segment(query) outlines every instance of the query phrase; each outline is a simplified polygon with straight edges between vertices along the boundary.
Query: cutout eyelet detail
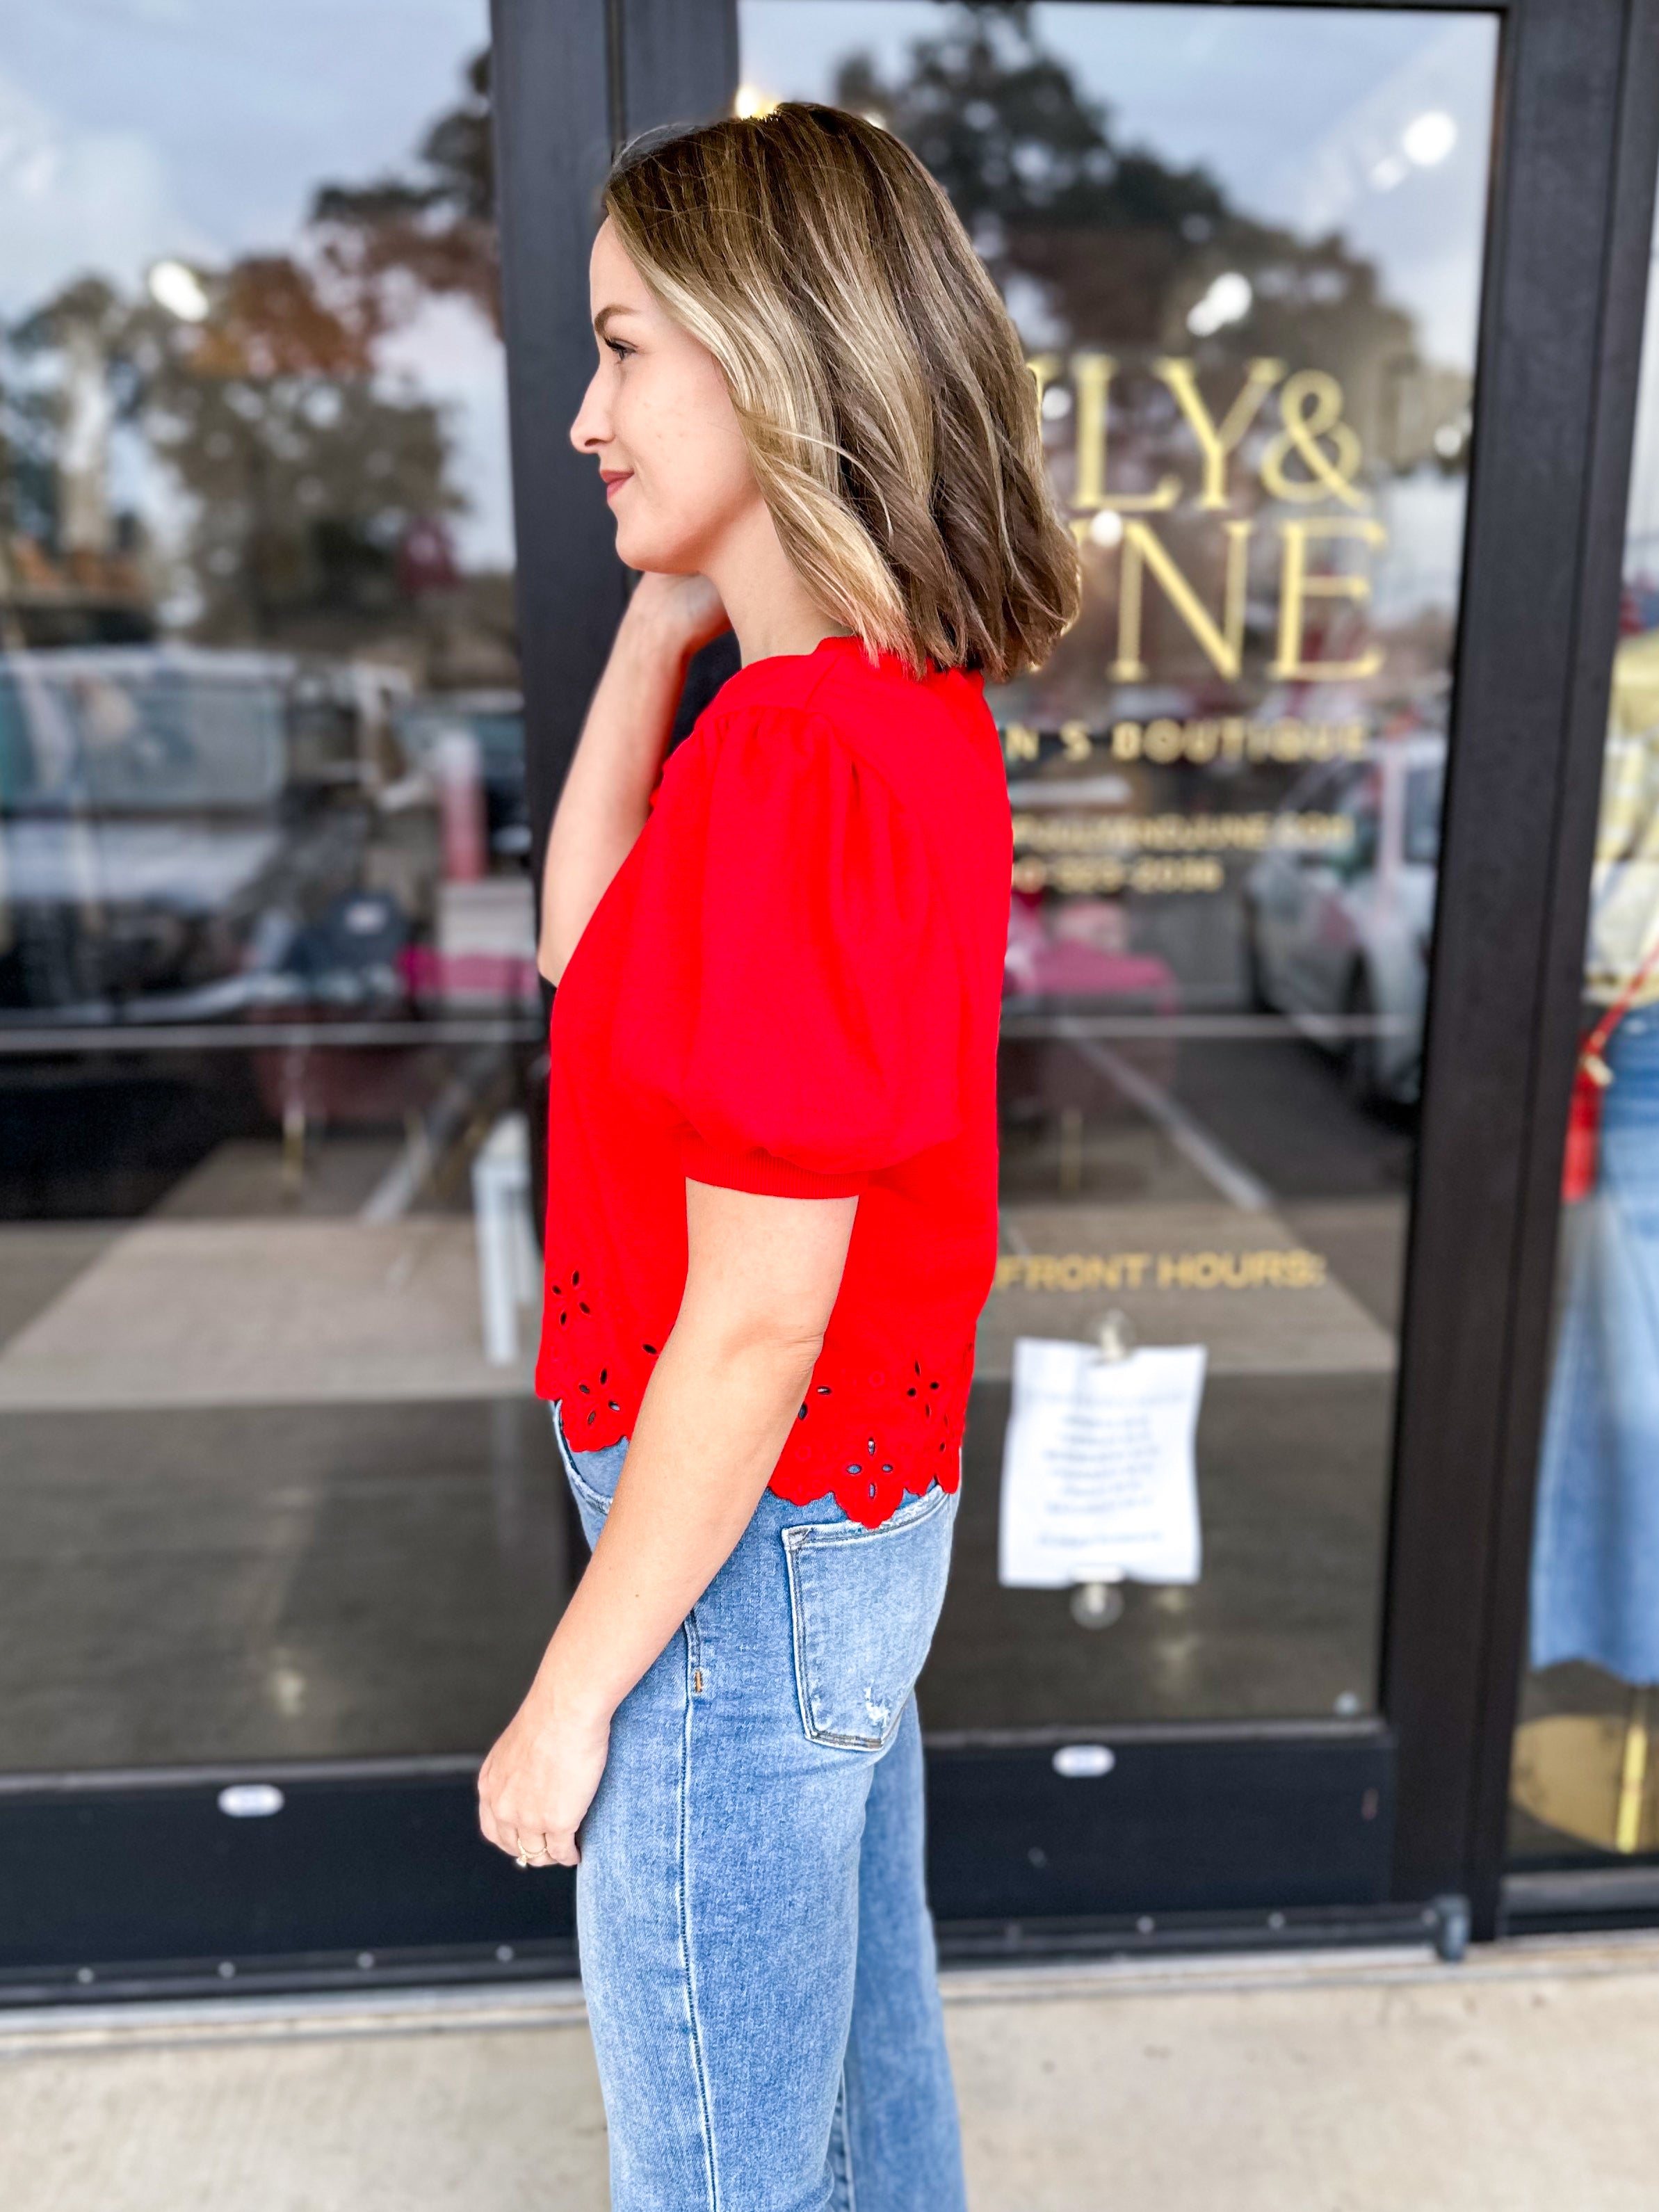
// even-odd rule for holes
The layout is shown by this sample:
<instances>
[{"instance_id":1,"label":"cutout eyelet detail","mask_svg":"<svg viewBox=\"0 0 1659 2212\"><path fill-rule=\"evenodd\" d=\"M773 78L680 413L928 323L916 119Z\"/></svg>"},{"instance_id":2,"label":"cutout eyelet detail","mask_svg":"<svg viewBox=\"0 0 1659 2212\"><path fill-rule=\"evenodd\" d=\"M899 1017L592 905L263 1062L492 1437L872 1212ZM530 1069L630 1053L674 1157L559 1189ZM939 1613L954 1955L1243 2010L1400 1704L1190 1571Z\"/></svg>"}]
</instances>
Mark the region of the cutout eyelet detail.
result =
<instances>
[{"instance_id":1,"label":"cutout eyelet detail","mask_svg":"<svg viewBox=\"0 0 1659 2212\"><path fill-rule=\"evenodd\" d=\"M799 1405L772 1487L797 1504L834 1495L851 1519L870 1528L880 1527L910 1498L920 1498L934 1482L955 1489L954 1455L962 1434L961 1365L955 1361L932 1372L928 1362L915 1356L896 1366L870 1370L861 1384L854 1370L833 1382L813 1380ZM604 1292L579 1267L567 1267L549 1281L550 1322L556 1301L559 1325L553 1334L557 1382L547 1394L567 1398L573 1415L585 1400L584 1444L600 1449L629 1434L659 1345L639 1339L637 1353L621 1357L614 1337L605 1340Z\"/></svg>"}]
</instances>

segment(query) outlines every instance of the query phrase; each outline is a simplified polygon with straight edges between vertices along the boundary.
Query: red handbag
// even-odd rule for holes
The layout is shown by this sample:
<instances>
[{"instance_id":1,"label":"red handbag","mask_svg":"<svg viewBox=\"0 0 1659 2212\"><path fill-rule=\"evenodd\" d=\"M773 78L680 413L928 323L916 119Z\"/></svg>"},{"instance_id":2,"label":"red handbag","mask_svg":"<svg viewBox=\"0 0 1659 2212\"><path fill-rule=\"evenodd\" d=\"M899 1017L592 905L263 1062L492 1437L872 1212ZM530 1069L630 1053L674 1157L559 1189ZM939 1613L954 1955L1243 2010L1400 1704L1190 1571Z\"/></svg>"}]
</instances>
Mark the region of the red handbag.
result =
<instances>
[{"instance_id":1,"label":"red handbag","mask_svg":"<svg viewBox=\"0 0 1659 2212\"><path fill-rule=\"evenodd\" d=\"M1615 1003L1606 1011L1583 1041L1576 1064L1563 1163L1561 1195L1564 1205L1583 1201L1595 1189L1598 1172L1599 1140L1603 1097L1614 1076L1603 1056L1605 1048L1659 962L1659 943L1657 939Z\"/></svg>"}]
</instances>

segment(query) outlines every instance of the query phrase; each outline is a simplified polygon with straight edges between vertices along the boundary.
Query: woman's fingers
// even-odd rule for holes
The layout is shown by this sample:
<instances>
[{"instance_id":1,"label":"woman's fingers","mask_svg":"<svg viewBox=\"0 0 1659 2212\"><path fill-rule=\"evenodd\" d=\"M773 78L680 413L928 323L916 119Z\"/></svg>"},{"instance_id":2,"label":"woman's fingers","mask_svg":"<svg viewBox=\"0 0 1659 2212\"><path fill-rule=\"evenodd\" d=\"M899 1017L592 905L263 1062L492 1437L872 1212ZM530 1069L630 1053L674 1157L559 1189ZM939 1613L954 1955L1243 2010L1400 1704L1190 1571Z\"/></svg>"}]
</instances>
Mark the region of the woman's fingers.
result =
<instances>
[{"instance_id":1,"label":"woman's fingers","mask_svg":"<svg viewBox=\"0 0 1659 2212\"><path fill-rule=\"evenodd\" d=\"M574 1866L579 1863L580 1853L574 1836L558 1836L548 1834L517 1833L501 1846L516 1859L520 1856L531 1867Z\"/></svg>"},{"instance_id":2,"label":"woman's fingers","mask_svg":"<svg viewBox=\"0 0 1659 2212\"><path fill-rule=\"evenodd\" d=\"M531 1865L574 1867L580 1861L580 1853L574 1833L556 1831L544 1831L538 1833L520 1833L520 1847Z\"/></svg>"},{"instance_id":3,"label":"woman's fingers","mask_svg":"<svg viewBox=\"0 0 1659 2212\"><path fill-rule=\"evenodd\" d=\"M485 1840L510 1856L517 1856L520 1851L520 1826L495 1806L481 1778L479 1788L478 1814L479 1829ZM526 1831L534 1838L535 1832L526 1824Z\"/></svg>"},{"instance_id":4,"label":"woman's fingers","mask_svg":"<svg viewBox=\"0 0 1659 2212\"><path fill-rule=\"evenodd\" d=\"M517 1859L521 1854L531 1865L576 1866L580 1862L580 1852L574 1831L544 1826L538 1829L527 1819L521 1823L500 1814L487 1799L481 1796L479 1802L479 1828L485 1839L507 1856Z\"/></svg>"},{"instance_id":5,"label":"woman's fingers","mask_svg":"<svg viewBox=\"0 0 1659 2212\"><path fill-rule=\"evenodd\" d=\"M580 1860L575 1832L593 1796L604 1769L608 1733L594 1740L591 1731L575 1731L558 1717L543 1718L527 1706L521 1709L485 1760L478 1774L479 1827L483 1838L508 1856L534 1865L575 1867Z\"/></svg>"}]
</instances>

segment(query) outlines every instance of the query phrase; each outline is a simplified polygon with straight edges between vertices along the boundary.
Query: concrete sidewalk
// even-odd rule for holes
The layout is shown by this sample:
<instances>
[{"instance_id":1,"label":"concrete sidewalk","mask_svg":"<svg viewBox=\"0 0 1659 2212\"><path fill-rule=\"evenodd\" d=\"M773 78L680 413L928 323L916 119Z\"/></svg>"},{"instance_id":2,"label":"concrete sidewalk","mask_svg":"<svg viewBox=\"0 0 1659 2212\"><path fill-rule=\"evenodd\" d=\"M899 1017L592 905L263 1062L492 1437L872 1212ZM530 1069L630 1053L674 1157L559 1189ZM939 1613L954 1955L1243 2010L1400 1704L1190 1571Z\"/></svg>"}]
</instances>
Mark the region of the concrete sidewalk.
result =
<instances>
[{"instance_id":1,"label":"concrete sidewalk","mask_svg":"<svg viewBox=\"0 0 1659 2212\"><path fill-rule=\"evenodd\" d=\"M973 2212L1652 2212L1659 2202L1659 1940L1648 1937L1504 1946L1450 1967L1413 1953L1006 1971L947 1976L948 2021L965 2123ZM0 2204L15 2212L480 2212L486 2207L600 2212L605 2204L604 2123L579 1991L547 1986L499 1991L0 2016Z\"/></svg>"}]
</instances>

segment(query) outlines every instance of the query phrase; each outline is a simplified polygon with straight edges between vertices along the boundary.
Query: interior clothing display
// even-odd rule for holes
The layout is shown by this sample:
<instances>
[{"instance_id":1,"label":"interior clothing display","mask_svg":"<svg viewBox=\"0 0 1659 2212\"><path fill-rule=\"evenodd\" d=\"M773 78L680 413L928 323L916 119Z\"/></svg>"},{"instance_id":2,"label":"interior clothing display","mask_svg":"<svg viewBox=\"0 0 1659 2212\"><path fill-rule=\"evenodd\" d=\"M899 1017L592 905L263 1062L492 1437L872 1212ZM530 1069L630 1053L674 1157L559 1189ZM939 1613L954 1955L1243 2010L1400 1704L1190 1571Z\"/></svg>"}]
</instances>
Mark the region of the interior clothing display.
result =
<instances>
[{"instance_id":1,"label":"interior clothing display","mask_svg":"<svg viewBox=\"0 0 1659 2212\"><path fill-rule=\"evenodd\" d=\"M726 683L664 768L646 824L568 962L551 1020L544 1307L537 1390L564 1403L573 1439L594 1449L629 1434L686 1283L686 1179L745 1192L860 1200L844 1274L819 1358L771 1488L799 1504L832 1494L852 1519L873 1528L933 1483L954 1488L978 1316L993 1281L997 1242L996 1045L1010 901L1012 827L999 741L977 674L909 672L893 656L872 662L856 637L826 637L811 653L753 661Z\"/></svg>"},{"instance_id":2,"label":"interior clothing display","mask_svg":"<svg viewBox=\"0 0 1659 2212\"><path fill-rule=\"evenodd\" d=\"M914 1691L946 1583L957 1496L935 1483L874 1531L848 1519L830 1498L800 1507L769 1493L680 1632L613 1716L606 1771L582 1826L576 1903L582 1978L609 2124L613 2212L965 2212L961 2154L924 1884L922 1755ZM626 1443L573 1452L556 1404L554 1430L588 1539L597 1540L625 1457Z\"/></svg>"},{"instance_id":3,"label":"interior clothing display","mask_svg":"<svg viewBox=\"0 0 1659 2212\"><path fill-rule=\"evenodd\" d=\"M1535 1669L1574 1658L1591 1662L1633 1685L1659 1682L1659 631L1626 637L1615 653L1585 964L1585 998L1605 1011L1590 1042L1613 1024L1599 1054L1610 1081L1596 1084L1595 1140L1570 1188L1569 1256L1541 1452L1531 1577L1530 1662Z\"/></svg>"},{"instance_id":4,"label":"interior clothing display","mask_svg":"<svg viewBox=\"0 0 1659 2212\"><path fill-rule=\"evenodd\" d=\"M1613 1078L1602 1099L1597 1184L1569 1226L1572 1243L1542 1449L1531 1589L1530 1658L1534 1669L1571 1659L1589 1661L1632 1684L1659 1683L1659 1007L1628 1014L1615 1030L1604 1052Z\"/></svg>"},{"instance_id":5,"label":"interior clothing display","mask_svg":"<svg viewBox=\"0 0 1659 2212\"><path fill-rule=\"evenodd\" d=\"M1606 1006L1631 992L1637 1005L1659 1002L1659 970L1650 962L1659 935L1659 630L1624 639L1616 652L1599 816L1584 984L1586 997Z\"/></svg>"}]
</instances>

